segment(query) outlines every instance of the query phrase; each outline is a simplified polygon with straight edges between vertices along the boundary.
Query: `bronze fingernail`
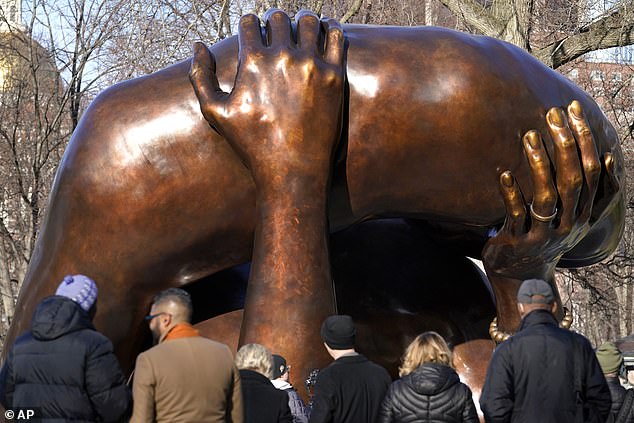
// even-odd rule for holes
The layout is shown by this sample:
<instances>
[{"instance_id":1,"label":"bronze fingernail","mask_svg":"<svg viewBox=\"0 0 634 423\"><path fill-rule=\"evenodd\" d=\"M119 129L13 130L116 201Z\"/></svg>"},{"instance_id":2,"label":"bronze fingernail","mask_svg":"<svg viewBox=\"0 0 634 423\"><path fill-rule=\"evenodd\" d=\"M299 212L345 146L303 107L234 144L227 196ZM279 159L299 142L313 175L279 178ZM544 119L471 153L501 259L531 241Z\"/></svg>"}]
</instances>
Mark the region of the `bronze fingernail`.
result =
<instances>
[{"instance_id":1,"label":"bronze fingernail","mask_svg":"<svg viewBox=\"0 0 634 423\"><path fill-rule=\"evenodd\" d=\"M536 131L529 131L525 136L525 138L531 148L536 149L540 147L540 142L539 137Z\"/></svg>"},{"instance_id":2,"label":"bronze fingernail","mask_svg":"<svg viewBox=\"0 0 634 423\"><path fill-rule=\"evenodd\" d=\"M583 119L583 113L581 105L577 100L575 100L570 104L569 109L570 113L577 119Z\"/></svg>"},{"instance_id":3,"label":"bronze fingernail","mask_svg":"<svg viewBox=\"0 0 634 423\"><path fill-rule=\"evenodd\" d=\"M501 178L502 183L506 186L508 187L512 187L513 185L513 177L510 171L505 171L507 172L502 173Z\"/></svg>"},{"instance_id":4,"label":"bronze fingernail","mask_svg":"<svg viewBox=\"0 0 634 423\"><path fill-rule=\"evenodd\" d=\"M561 128L564 127L564 118L563 113L560 109L556 108L552 108L548 113L548 118L549 122L553 125Z\"/></svg>"}]
</instances>

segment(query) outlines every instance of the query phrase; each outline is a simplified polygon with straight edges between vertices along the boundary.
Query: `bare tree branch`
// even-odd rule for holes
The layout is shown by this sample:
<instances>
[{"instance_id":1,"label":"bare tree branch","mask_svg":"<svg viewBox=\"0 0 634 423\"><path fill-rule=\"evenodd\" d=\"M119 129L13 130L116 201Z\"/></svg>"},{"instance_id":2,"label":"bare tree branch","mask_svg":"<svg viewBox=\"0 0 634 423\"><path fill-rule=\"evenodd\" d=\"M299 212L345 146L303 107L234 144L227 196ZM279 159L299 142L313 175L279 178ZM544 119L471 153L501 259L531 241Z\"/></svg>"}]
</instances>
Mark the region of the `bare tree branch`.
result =
<instances>
[{"instance_id":1,"label":"bare tree branch","mask_svg":"<svg viewBox=\"0 0 634 423\"><path fill-rule=\"evenodd\" d=\"M580 28L578 33L550 43L544 47L534 50L533 54L544 63L555 69L579 57L584 54L592 51L614 47L630 45L634 43L634 16L632 8L633 5L631 1L598 20Z\"/></svg>"},{"instance_id":2,"label":"bare tree branch","mask_svg":"<svg viewBox=\"0 0 634 423\"><path fill-rule=\"evenodd\" d=\"M355 0L355 1L348 11L344 14L340 20L341 23L345 23L356 14L360 10L362 3L363 0Z\"/></svg>"},{"instance_id":3,"label":"bare tree branch","mask_svg":"<svg viewBox=\"0 0 634 423\"><path fill-rule=\"evenodd\" d=\"M499 38L503 33L505 28L505 24L493 16L491 12L481 5L482 4L473 0L439 0L445 6L455 15L463 19L466 24L476 29L479 33L490 36Z\"/></svg>"}]
</instances>

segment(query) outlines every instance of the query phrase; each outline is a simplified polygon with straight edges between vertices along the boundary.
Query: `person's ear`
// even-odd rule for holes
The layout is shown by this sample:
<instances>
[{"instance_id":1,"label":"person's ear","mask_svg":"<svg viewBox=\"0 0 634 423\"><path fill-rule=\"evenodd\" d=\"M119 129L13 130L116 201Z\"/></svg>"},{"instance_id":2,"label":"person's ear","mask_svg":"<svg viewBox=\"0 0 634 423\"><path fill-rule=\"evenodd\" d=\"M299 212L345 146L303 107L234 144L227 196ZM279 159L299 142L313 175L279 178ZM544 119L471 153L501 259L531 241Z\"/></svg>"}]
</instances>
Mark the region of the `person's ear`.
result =
<instances>
[{"instance_id":1,"label":"person's ear","mask_svg":"<svg viewBox=\"0 0 634 423\"><path fill-rule=\"evenodd\" d=\"M551 306L551 311L553 314L557 314L556 313L558 309L558 305L557 302L553 302Z\"/></svg>"},{"instance_id":2,"label":"person's ear","mask_svg":"<svg viewBox=\"0 0 634 423\"><path fill-rule=\"evenodd\" d=\"M518 311L521 317L523 318L525 309L524 306L524 304L520 303L518 303L517 306Z\"/></svg>"},{"instance_id":3,"label":"person's ear","mask_svg":"<svg viewBox=\"0 0 634 423\"><path fill-rule=\"evenodd\" d=\"M165 313L160 316L159 317L164 327L168 327L170 325L172 318L171 314L167 313Z\"/></svg>"}]
</instances>

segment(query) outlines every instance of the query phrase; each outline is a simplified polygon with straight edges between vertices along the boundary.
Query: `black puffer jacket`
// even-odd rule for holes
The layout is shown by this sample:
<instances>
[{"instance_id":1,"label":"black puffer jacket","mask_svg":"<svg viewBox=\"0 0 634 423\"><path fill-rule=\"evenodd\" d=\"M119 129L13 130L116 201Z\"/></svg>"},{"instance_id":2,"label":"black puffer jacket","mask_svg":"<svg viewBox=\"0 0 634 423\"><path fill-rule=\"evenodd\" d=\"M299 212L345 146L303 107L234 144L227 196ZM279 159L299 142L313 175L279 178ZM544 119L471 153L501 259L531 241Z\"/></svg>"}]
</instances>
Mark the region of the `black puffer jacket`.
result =
<instances>
[{"instance_id":1,"label":"black puffer jacket","mask_svg":"<svg viewBox=\"0 0 634 423\"><path fill-rule=\"evenodd\" d=\"M45 299L38 306L34 314L31 331L19 337L15 342L0 373L0 402L7 408L36 408L39 417L61 421L86 422L117 422L130 410L131 396L125 384L125 380L113 351L112 343L94 329L89 316L79 305L65 297L53 296Z\"/></svg>"},{"instance_id":2,"label":"black puffer jacket","mask_svg":"<svg viewBox=\"0 0 634 423\"><path fill-rule=\"evenodd\" d=\"M459 423L463 422L476 423L478 419L472 397L472 393L468 386L460 382L459 378L455 370L445 365L433 363L425 363L413 372L392 383L381 405L378 422L382 423L395 422L406 423L410 422Z\"/></svg>"}]
</instances>

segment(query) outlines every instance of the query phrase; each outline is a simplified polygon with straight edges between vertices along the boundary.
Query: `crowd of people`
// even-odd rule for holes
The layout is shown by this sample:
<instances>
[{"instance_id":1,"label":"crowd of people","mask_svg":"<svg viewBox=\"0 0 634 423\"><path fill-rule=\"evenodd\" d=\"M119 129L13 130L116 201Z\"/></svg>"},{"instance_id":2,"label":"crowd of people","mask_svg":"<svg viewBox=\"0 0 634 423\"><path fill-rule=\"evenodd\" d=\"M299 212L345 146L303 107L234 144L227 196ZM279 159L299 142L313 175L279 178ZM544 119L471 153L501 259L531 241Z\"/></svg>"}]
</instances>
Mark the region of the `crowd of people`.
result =
<instances>
[{"instance_id":1,"label":"crowd of people","mask_svg":"<svg viewBox=\"0 0 634 423\"><path fill-rule=\"evenodd\" d=\"M399 370L400 379L393 381L384 368L355 350L356 325L349 315L333 315L324 320L320 332L325 348L334 361L319 372L310 404L306 405L289 380L290 367L285 358L258 344L243 345L234 357L226 345L202 337L191 324L192 304L189 294L182 289L170 288L156 295L146 318L156 345L137 356L131 390L127 385L110 341L91 324L96 308L98 288L93 280L82 275L65 277L54 295L43 299L34 313L31 330L19 337L8 353L0 374L0 402L8 410L32 408L40 420L84 422L243 422L250 423L297 422L301 423L430 422L479 422L471 389L461 381L453 365L452 351L442 336L434 332L425 332L416 337L405 350ZM551 286L543 280L533 279L522 282L517 295L518 310L522 318L519 331L496 348L489 365L479 402L486 422L633 422L634 389L626 390L619 381L624 359L614 343L606 343L594 350L588 340L579 334L560 328L555 317L557 306Z\"/></svg>"}]
</instances>

